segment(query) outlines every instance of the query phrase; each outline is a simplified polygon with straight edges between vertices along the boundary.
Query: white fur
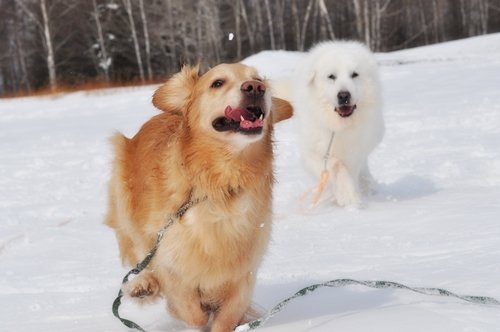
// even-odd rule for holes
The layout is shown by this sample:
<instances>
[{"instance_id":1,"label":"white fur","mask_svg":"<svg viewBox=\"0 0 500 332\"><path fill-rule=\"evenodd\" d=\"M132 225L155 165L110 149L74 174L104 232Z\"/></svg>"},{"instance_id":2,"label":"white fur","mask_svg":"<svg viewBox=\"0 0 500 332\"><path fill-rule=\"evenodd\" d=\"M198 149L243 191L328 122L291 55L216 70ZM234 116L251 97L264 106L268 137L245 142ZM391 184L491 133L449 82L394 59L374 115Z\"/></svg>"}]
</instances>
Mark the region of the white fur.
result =
<instances>
[{"instance_id":1,"label":"white fur","mask_svg":"<svg viewBox=\"0 0 500 332\"><path fill-rule=\"evenodd\" d=\"M380 86L376 61L368 48L358 42L348 41L331 41L318 44L310 50L301 64L294 79L293 102L300 129L301 152L306 166L318 180L324 168L324 159L332 133L334 137L326 169L330 172L329 184L334 190L336 202L339 206L357 205L361 203L361 192L369 192L373 180L368 167L368 156L381 141L384 133L384 125L381 107ZM352 101L357 107L351 116L343 118L333 110L337 105L337 94L341 91L350 91ZM360 76L353 78L352 75L355 71ZM328 78L332 73L336 79Z\"/></svg>"}]
</instances>

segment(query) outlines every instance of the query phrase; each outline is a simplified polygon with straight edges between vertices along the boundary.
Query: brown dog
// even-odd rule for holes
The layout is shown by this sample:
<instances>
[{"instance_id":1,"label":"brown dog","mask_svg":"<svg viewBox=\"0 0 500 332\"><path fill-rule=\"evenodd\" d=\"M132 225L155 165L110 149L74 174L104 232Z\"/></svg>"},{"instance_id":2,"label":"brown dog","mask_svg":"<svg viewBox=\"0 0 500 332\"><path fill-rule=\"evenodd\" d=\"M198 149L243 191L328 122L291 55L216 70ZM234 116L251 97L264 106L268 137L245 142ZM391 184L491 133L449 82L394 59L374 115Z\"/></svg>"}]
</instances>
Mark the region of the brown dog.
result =
<instances>
[{"instance_id":1,"label":"brown dog","mask_svg":"<svg viewBox=\"0 0 500 332\"><path fill-rule=\"evenodd\" d=\"M240 64L222 64L199 76L197 67L185 67L157 90L153 97L153 104L164 112L150 119L131 140L118 133L113 139L116 155L109 187L109 209L106 221L116 232L122 259L125 264L133 266L143 259L155 243L157 233L165 223L167 217L175 214L181 205L191 196L193 200L200 200L168 229L154 258L146 269L124 287L124 292L132 297L154 299L164 295L171 313L191 326L205 326L213 312L212 332L231 332L243 319L249 309L257 270L269 240L271 223L273 172L272 167L273 159L272 140L273 124L292 115L292 108L288 102L271 97L266 84L253 68Z\"/></svg>"}]
</instances>

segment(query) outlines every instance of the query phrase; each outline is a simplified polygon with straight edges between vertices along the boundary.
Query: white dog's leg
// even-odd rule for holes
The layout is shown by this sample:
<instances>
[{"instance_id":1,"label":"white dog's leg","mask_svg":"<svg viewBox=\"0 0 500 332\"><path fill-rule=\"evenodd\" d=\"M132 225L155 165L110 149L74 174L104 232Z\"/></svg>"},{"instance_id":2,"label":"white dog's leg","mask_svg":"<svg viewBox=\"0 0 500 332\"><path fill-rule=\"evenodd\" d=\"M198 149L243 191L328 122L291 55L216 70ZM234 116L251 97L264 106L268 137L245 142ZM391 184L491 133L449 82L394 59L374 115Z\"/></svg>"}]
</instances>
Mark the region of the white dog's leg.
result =
<instances>
[{"instance_id":1,"label":"white dog's leg","mask_svg":"<svg viewBox=\"0 0 500 332\"><path fill-rule=\"evenodd\" d=\"M359 180L360 186L362 193L366 195L370 195L375 193L375 181L369 169L367 160L365 161L361 169Z\"/></svg>"},{"instance_id":2,"label":"white dog's leg","mask_svg":"<svg viewBox=\"0 0 500 332\"><path fill-rule=\"evenodd\" d=\"M333 181L336 188L335 193L336 201L339 206L353 206L355 207L361 205L361 199L357 189L357 182L354 177L350 174L348 169L344 163L340 160L336 158L332 158L331 165L331 169Z\"/></svg>"}]
</instances>

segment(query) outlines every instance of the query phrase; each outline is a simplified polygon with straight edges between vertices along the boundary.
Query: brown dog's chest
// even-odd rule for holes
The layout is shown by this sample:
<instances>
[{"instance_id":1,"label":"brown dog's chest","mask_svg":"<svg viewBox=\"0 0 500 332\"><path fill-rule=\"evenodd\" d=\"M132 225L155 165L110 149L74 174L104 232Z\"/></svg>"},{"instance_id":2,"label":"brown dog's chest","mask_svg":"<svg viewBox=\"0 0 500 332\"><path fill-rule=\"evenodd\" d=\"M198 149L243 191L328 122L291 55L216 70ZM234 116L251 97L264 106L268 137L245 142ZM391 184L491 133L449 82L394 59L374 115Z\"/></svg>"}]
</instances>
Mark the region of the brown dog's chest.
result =
<instances>
[{"instance_id":1,"label":"brown dog's chest","mask_svg":"<svg viewBox=\"0 0 500 332\"><path fill-rule=\"evenodd\" d=\"M262 251L262 244L267 242L269 236L271 219L269 201L263 204L261 200L256 200L247 194L240 194L231 204L223 206L216 205L208 200L200 203L190 209L178 224L172 226L159 249L159 256L156 262L174 272L184 279L209 286L235 278L253 271Z\"/></svg>"}]
</instances>

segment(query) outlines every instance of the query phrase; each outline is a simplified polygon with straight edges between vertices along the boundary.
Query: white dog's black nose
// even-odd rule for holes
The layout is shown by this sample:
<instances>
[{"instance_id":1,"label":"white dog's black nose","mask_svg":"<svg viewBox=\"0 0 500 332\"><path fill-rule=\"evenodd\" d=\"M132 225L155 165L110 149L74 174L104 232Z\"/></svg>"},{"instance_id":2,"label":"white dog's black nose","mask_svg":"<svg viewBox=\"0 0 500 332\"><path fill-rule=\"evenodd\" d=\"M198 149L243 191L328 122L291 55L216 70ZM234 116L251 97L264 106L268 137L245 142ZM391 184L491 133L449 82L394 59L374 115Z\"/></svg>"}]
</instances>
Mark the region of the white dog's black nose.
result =
<instances>
[{"instance_id":1,"label":"white dog's black nose","mask_svg":"<svg viewBox=\"0 0 500 332\"><path fill-rule=\"evenodd\" d=\"M349 105L351 101L351 95L349 91L340 91L337 96L339 105Z\"/></svg>"},{"instance_id":2,"label":"white dog's black nose","mask_svg":"<svg viewBox=\"0 0 500 332\"><path fill-rule=\"evenodd\" d=\"M261 82L254 80L250 81L247 81L242 84L240 88L241 91L247 96L253 98L258 98L262 97L265 93L266 89L265 85Z\"/></svg>"}]
</instances>

